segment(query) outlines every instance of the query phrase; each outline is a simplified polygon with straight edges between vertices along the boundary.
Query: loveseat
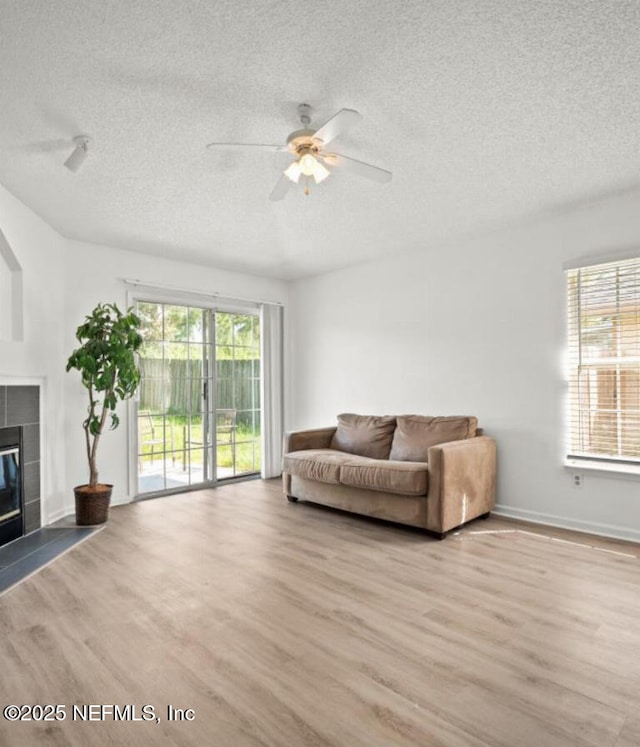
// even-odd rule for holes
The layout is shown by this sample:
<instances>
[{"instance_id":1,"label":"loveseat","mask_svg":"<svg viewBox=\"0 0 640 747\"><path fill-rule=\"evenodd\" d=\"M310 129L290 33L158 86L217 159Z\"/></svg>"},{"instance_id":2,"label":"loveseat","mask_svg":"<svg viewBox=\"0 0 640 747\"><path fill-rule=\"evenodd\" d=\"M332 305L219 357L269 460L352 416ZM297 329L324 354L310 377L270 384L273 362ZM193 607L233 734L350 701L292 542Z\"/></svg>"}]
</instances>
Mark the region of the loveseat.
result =
<instances>
[{"instance_id":1,"label":"loveseat","mask_svg":"<svg viewBox=\"0 0 640 747\"><path fill-rule=\"evenodd\" d=\"M488 516L495 503L496 469L496 442L477 428L477 418L465 416L431 417L416 415L388 416L367 416L345 413L338 416L337 426L286 433L284 438L283 481L284 493L290 501L305 500L377 518L423 528L443 539L447 532L475 518Z\"/></svg>"}]
</instances>

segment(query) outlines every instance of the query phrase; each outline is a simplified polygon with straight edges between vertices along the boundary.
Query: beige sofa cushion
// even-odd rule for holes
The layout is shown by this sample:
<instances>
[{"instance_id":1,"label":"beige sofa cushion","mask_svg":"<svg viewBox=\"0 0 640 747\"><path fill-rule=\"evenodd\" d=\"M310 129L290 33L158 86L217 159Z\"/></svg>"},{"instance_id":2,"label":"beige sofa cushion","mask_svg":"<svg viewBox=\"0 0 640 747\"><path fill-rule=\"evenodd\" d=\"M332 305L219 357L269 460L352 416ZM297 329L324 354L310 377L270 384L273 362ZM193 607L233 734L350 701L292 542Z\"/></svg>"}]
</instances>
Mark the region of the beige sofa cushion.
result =
<instances>
[{"instance_id":1,"label":"beige sofa cushion","mask_svg":"<svg viewBox=\"0 0 640 747\"><path fill-rule=\"evenodd\" d=\"M330 449L307 449L286 454L283 459L283 470L288 473L312 480L333 484L339 484L339 473L341 465L353 458L351 455Z\"/></svg>"},{"instance_id":2,"label":"beige sofa cushion","mask_svg":"<svg viewBox=\"0 0 640 747\"><path fill-rule=\"evenodd\" d=\"M397 424L392 443L389 459L393 460L417 462L427 462L428 448L438 444L470 438L476 436L477 422L477 417L458 416L434 417L413 415L397 416Z\"/></svg>"},{"instance_id":3,"label":"beige sofa cushion","mask_svg":"<svg viewBox=\"0 0 640 747\"><path fill-rule=\"evenodd\" d=\"M352 454L379 459L388 459L396 423L395 417L383 416L366 416L349 413L338 414L338 425L331 442L331 448Z\"/></svg>"},{"instance_id":4,"label":"beige sofa cushion","mask_svg":"<svg viewBox=\"0 0 640 747\"><path fill-rule=\"evenodd\" d=\"M428 465L425 463L382 460L360 457L355 457L340 466L340 479L341 485L403 495L419 496L426 495L428 487Z\"/></svg>"}]
</instances>

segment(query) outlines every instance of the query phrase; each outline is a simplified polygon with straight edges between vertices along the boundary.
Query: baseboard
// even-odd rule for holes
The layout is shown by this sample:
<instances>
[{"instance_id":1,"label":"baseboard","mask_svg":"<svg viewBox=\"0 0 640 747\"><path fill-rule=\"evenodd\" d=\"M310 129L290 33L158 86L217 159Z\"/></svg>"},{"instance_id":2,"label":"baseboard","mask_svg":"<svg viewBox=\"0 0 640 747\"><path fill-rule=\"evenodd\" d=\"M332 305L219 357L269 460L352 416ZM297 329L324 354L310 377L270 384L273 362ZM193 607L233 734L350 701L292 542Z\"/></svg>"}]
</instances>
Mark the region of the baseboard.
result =
<instances>
[{"instance_id":1,"label":"baseboard","mask_svg":"<svg viewBox=\"0 0 640 747\"><path fill-rule=\"evenodd\" d=\"M43 520L42 526L47 526L63 518L68 515L69 511L64 507L51 513L47 513Z\"/></svg>"},{"instance_id":2,"label":"baseboard","mask_svg":"<svg viewBox=\"0 0 640 747\"><path fill-rule=\"evenodd\" d=\"M130 496L126 495L120 495L118 496L112 496L110 505L113 506L125 505L134 501Z\"/></svg>"},{"instance_id":3,"label":"baseboard","mask_svg":"<svg viewBox=\"0 0 640 747\"><path fill-rule=\"evenodd\" d=\"M43 527L48 526L64 518L71 516L75 516L75 506L72 502L70 505L67 505L62 508L50 513L47 513L42 522ZM110 505L112 506L125 505L132 502L132 498L127 495L121 495L112 498Z\"/></svg>"},{"instance_id":4,"label":"baseboard","mask_svg":"<svg viewBox=\"0 0 640 747\"><path fill-rule=\"evenodd\" d=\"M492 515L501 516L543 525L572 530L600 536L640 543L640 531L621 526L599 523L542 513L500 504L492 510Z\"/></svg>"}]
</instances>

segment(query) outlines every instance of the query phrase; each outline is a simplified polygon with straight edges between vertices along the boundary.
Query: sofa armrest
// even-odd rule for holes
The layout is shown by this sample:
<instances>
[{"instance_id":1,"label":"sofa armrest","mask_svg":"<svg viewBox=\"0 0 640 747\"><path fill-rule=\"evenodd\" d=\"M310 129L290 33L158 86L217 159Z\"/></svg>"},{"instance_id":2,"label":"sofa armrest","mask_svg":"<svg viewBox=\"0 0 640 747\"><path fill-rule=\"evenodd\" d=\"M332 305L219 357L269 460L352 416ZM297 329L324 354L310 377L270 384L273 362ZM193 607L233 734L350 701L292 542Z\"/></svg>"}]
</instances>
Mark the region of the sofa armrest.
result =
<instances>
[{"instance_id":1,"label":"sofa armrest","mask_svg":"<svg viewBox=\"0 0 640 747\"><path fill-rule=\"evenodd\" d=\"M427 528L436 532L443 533L468 521L491 511L495 504L496 476L496 441L487 435L440 444L428 449L429 479L427 518Z\"/></svg>"},{"instance_id":2,"label":"sofa armrest","mask_svg":"<svg viewBox=\"0 0 640 747\"><path fill-rule=\"evenodd\" d=\"M325 428L299 431L286 432L284 436L283 453L286 454L295 451L310 449L324 449L329 448L333 436L338 427L334 426Z\"/></svg>"}]
</instances>

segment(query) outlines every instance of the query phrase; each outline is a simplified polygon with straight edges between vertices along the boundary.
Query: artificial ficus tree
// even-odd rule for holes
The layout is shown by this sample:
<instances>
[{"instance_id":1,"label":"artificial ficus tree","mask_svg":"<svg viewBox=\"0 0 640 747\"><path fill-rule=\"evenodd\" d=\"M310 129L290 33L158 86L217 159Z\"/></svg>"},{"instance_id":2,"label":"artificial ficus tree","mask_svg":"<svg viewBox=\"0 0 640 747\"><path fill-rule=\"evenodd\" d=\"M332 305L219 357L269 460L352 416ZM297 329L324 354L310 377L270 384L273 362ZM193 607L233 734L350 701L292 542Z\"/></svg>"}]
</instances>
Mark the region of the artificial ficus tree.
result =
<instances>
[{"instance_id":1,"label":"artificial ficus tree","mask_svg":"<svg viewBox=\"0 0 640 747\"><path fill-rule=\"evenodd\" d=\"M81 374L82 382L88 393L89 401L88 414L83 423L86 440L86 449L90 475L89 487L98 486L98 473L96 457L98 445L103 432L108 423L110 429L115 429L120 421L115 411L118 401L127 399L134 395L140 381L140 373L135 355L144 340L139 331L141 321L131 308L123 314L115 304L104 304L100 303L76 330L76 338L81 344L69 357L65 370L77 369Z\"/></svg>"}]
</instances>

